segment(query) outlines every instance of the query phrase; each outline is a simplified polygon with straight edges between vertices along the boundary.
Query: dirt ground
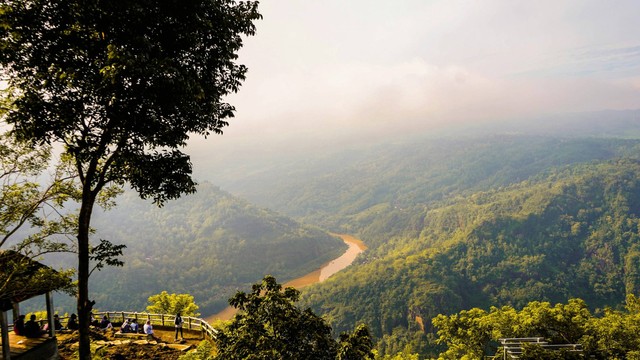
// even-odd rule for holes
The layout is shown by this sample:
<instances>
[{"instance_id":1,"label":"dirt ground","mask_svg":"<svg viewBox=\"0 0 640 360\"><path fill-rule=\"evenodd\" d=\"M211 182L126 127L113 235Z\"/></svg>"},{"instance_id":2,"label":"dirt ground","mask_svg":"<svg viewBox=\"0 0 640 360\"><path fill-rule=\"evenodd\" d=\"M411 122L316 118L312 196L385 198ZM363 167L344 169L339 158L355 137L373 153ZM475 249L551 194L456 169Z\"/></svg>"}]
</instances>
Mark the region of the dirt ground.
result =
<instances>
[{"instance_id":1,"label":"dirt ground","mask_svg":"<svg viewBox=\"0 0 640 360\"><path fill-rule=\"evenodd\" d=\"M158 338L158 344L136 344L132 343L117 345L110 345L104 346L95 353L95 358L114 360L144 359L161 360L176 360L185 353L184 351L173 349L167 345L171 344L192 345L193 349L202 341L201 334L184 333L184 340L176 342L174 340L174 330L154 329L155 337ZM72 334L58 334L58 349L61 360L68 360L77 359L78 339L77 332ZM92 344L101 341L127 340L115 338L112 333L105 333L92 331L91 335L92 339Z\"/></svg>"}]
</instances>

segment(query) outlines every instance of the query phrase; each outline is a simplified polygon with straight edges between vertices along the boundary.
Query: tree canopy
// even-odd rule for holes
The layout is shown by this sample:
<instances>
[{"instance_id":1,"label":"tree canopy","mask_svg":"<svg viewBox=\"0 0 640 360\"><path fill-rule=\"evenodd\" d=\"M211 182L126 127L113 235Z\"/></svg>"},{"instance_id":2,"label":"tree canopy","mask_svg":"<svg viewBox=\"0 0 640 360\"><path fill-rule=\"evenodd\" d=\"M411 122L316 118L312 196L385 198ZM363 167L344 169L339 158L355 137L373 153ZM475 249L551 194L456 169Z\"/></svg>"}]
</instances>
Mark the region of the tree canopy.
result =
<instances>
[{"instance_id":1,"label":"tree canopy","mask_svg":"<svg viewBox=\"0 0 640 360\"><path fill-rule=\"evenodd\" d=\"M200 315L197 311L199 307L194 301L194 297L189 294L178 294L174 293L170 294L166 291L163 291L159 294L153 295L148 298L149 305L147 307L147 311L151 313L168 314L172 314L174 315L179 313L183 316L191 316L196 317Z\"/></svg>"},{"instance_id":2,"label":"tree canopy","mask_svg":"<svg viewBox=\"0 0 640 360\"><path fill-rule=\"evenodd\" d=\"M352 334L342 333L338 342L331 335L331 327L309 309L301 310L293 304L298 301L300 292L292 287L282 288L273 276L266 276L261 283L254 284L250 293L239 292L228 302L240 310L228 326L219 333L217 341L218 352L215 359L279 359L283 360L306 359L326 359L355 360L372 358L372 339L366 326L360 325Z\"/></svg>"},{"instance_id":3,"label":"tree canopy","mask_svg":"<svg viewBox=\"0 0 640 360\"><path fill-rule=\"evenodd\" d=\"M62 143L73 163L81 184L82 195L78 218L78 308L80 331L80 359L90 359L88 328L90 311L93 305L88 296L90 248L89 236L92 211L95 203L113 185L129 184L144 198L152 198L159 204L195 190L189 156L181 151L191 134L208 135L221 132L235 109L223 100L226 95L238 91L247 69L235 61L244 36L254 35L254 21L260 18L256 2L236 2L232 0L147 1L7 0L0 6L0 70L8 82L11 99L11 108L4 117L16 137L37 144Z\"/></svg>"},{"instance_id":4,"label":"tree canopy","mask_svg":"<svg viewBox=\"0 0 640 360\"><path fill-rule=\"evenodd\" d=\"M3 257L0 275L0 297L13 297L20 291L37 291L38 288L49 289L53 287L67 290L71 294L73 290L70 277L73 270L57 271L45 266L33 267L33 260L52 252L70 252L74 250L69 238L77 226L77 218L72 214L64 214L62 208L66 201L75 198L74 178L63 163L52 169L48 177L45 173L51 162L51 152L48 146L33 147L26 143L17 141L6 134L0 134L0 253ZM49 181L46 186L41 186L42 181Z\"/></svg>"},{"instance_id":5,"label":"tree canopy","mask_svg":"<svg viewBox=\"0 0 640 360\"><path fill-rule=\"evenodd\" d=\"M640 316L640 302L636 296L628 294L624 311L607 308L599 315L594 315L588 310L586 302L580 299L572 299L567 302L553 305L548 302L532 301L520 310L507 306L499 308L493 307L488 311L477 308L466 310L450 315L439 315L432 321L438 329L438 342L446 344L447 349L439 355L439 359L449 359L482 358L486 355L492 356L499 350L497 340L503 338L543 337L552 344L581 344L584 351L583 357L557 351L549 351L533 346L525 346L521 359L566 359L594 357L600 359L636 359L640 354L640 340L638 336Z\"/></svg>"}]
</instances>

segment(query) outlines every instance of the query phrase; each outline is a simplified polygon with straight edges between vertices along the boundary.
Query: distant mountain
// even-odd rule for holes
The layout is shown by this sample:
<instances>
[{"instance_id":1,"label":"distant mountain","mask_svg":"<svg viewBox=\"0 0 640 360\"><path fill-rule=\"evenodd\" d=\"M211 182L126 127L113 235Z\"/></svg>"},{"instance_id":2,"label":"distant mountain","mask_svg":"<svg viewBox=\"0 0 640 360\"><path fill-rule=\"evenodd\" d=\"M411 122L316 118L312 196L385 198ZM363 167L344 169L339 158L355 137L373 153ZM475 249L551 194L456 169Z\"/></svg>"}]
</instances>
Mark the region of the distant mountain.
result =
<instances>
[{"instance_id":1,"label":"distant mountain","mask_svg":"<svg viewBox=\"0 0 640 360\"><path fill-rule=\"evenodd\" d=\"M471 137L428 139L403 143L392 143L351 153L299 164L288 171L282 169L255 177L240 178L230 191L247 198L251 201L291 216L332 229L342 226L346 232L358 231L368 226L354 224L365 212L383 204L395 207L404 207L441 200L467 193L505 186L525 180L549 168L625 156L639 157L640 141L631 139L589 138L572 138L503 134Z\"/></svg>"},{"instance_id":2,"label":"distant mountain","mask_svg":"<svg viewBox=\"0 0 640 360\"><path fill-rule=\"evenodd\" d=\"M438 313L454 313L463 309L507 305L522 306L533 300L564 302L571 297L580 297L596 308L622 305L626 293L640 291L640 250L638 213L640 209L640 139L640 112L633 110L567 115L474 130L467 128L437 135L362 147L272 167L256 168L237 178L230 190L260 204L307 222L359 236L370 247L351 267L325 282L306 289L303 294L305 303L330 320L336 332L352 328L356 322L367 322L378 338L378 348L382 354L394 354L408 346L414 351L437 355L430 319Z\"/></svg>"},{"instance_id":3,"label":"distant mountain","mask_svg":"<svg viewBox=\"0 0 640 360\"><path fill-rule=\"evenodd\" d=\"M114 309L145 310L147 296L166 290L170 293L188 293L193 294L203 316L210 315L226 307L228 298L238 289L245 290L268 273L284 281L304 274L317 268L340 254L346 247L341 241L316 228L306 226L272 211L256 207L205 182L199 185L197 193L166 203L162 209L139 199L135 193L129 191L117 199L117 207L107 212L96 212L92 226L98 230L93 239L102 238L127 245L123 259L126 264L121 268L107 268L91 276L91 296L97 300L98 309Z\"/></svg>"},{"instance_id":4,"label":"distant mountain","mask_svg":"<svg viewBox=\"0 0 640 360\"><path fill-rule=\"evenodd\" d=\"M376 202L375 197L405 195L399 187L412 184L415 188L442 189L444 193L425 194L432 197L446 196L448 191L454 193L471 185L479 189L509 172L510 168L518 167L520 173L513 176L523 179L546 166L557 166L619 156L616 139L640 140L640 110L607 111L555 114L537 117L478 123L462 123L405 136L374 140L357 138L338 144L327 145L320 151L315 148L287 153L269 151L269 149L253 150L253 155L248 154L240 161L234 157L218 157L198 171L205 173L209 167L210 178L225 189L254 203L294 217L314 216L313 222L326 221L327 216L342 217L334 211L343 208L350 202L355 209ZM500 163L501 158L508 161L504 164Z\"/></svg>"}]
</instances>

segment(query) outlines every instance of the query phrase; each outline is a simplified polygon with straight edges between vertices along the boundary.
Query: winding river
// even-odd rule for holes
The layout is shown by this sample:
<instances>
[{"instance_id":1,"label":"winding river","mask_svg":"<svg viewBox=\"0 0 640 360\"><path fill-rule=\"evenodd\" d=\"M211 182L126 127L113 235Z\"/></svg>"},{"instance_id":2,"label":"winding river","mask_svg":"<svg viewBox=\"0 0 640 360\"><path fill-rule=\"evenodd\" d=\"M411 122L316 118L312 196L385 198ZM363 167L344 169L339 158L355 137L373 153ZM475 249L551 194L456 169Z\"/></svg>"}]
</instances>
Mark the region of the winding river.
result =
<instances>
[{"instance_id":1,"label":"winding river","mask_svg":"<svg viewBox=\"0 0 640 360\"><path fill-rule=\"evenodd\" d=\"M360 253L364 251L367 247L361 240L346 234L331 234L340 237L349 248L339 257L325 264L320 268L301 277L292 280L284 284L284 287L292 287L299 289L315 283L321 282L350 265ZM205 320L209 322L216 320L230 320L236 312L235 308L229 306L219 313L209 316Z\"/></svg>"}]
</instances>

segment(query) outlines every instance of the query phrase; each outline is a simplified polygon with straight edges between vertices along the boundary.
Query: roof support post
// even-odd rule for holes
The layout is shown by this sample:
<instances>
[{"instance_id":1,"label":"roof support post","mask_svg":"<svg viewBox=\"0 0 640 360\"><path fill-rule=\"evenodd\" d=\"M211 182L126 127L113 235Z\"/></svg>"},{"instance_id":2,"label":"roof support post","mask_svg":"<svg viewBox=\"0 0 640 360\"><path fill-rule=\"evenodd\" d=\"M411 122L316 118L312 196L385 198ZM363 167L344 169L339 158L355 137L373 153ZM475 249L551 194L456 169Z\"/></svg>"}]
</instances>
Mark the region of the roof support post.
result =
<instances>
[{"instance_id":1,"label":"roof support post","mask_svg":"<svg viewBox=\"0 0 640 360\"><path fill-rule=\"evenodd\" d=\"M0 311L0 326L1 330L2 348L2 354L4 360L10 360L10 344L9 339L8 320L6 311Z\"/></svg>"},{"instance_id":2,"label":"roof support post","mask_svg":"<svg viewBox=\"0 0 640 360\"><path fill-rule=\"evenodd\" d=\"M19 303L14 301L15 302L12 302L13 321L14 324L18 319L20 314L20 312Z\"/></svg>"},{"instance_id":3,"label":"roof support post","mask_svg":"<svg viewBox=\"0 0 640 360\"><path fill-rule=\"evenodd\" d=\"M55 338L55 333L54 314L53 303L52 294L49 290L47 293L46 291L46 298L47 320L49 325L48 326L48 333L51 338Z\"/></svg>"}]
</instances>

